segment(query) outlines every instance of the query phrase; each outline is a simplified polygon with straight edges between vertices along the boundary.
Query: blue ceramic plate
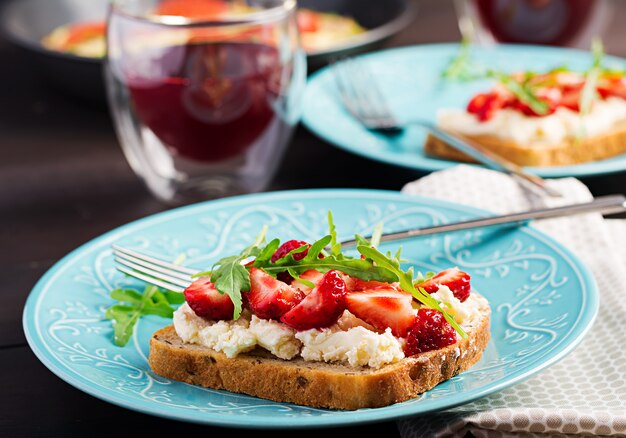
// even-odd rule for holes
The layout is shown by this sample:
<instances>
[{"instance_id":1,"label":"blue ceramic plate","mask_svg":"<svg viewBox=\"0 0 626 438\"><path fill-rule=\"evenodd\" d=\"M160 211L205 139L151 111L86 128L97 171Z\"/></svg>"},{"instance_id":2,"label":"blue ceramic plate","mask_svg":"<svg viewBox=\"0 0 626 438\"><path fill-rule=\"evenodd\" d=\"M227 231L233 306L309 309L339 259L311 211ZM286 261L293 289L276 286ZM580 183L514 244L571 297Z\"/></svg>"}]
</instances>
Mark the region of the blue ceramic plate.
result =
<instances>
[{"instance_id":1,"label":"blue ceramic plate","mask_svg":"<svg viewBox=\"0 0 626 438\"><path fill-rule=\"evenodd\" d=\"M217 259L237 252L252 242L264 223L269 226L268 236L311 241L327 234L327 211L332 209L340 239L349 239L357 232L367 236L380 221L390 231L469 218L485 214L467 207L389 192L362 190L310 190L252 195L194 205L159 214L120 227L78 248L56 264L37 284L27 300L22 321L32 350L47 367L64 380L87 393L117 405L158 416L222 426L268 428L345 425L401 418L459 405L519 382L564 357L586 334L598 309L598 295L592 276L573 254L541 233L528 227L499 230L476 230L402 242L404 259L424 273L456 265L472 274L474 288L488 298L493 309L492 338L479 364L416 399L382 408L351 411L333 411L272 402L248 396L201 388L165 379L152 373L147 362L150 334L172 321L155 316L142 319L131 342L123 349L112 344L111 322L103 319L103 312L112 302L108 294L113 287L142 285L116 272L109 247L114 243L173 259L185 253L190 267L207 268ZM384 246L395 251L398 243Z\"/></svg>"},{"instance_id":2,"label":"blue ceramic plate","mask_svg":"<svg viewBox=\"0 0 626 438\"><path fill-rule=\"evenodd\" d=\"M489 89L491 81L479 81L460 83L442 79L441 74L458 52L458 44L434 44L381 51L358 57L372 72L398 120L425 119L435 122L436 110L443 108L464 108L475 93ZM332 66L321 70L311 77L305 94L304 103L303 123L313 132L325 140L347 151L378 161L422 171L434 171L447 168L458 163L426 156L422 150L426 134L422 128L413 125L398 137L389 137L367 131L342 106L334 80ZM591 55L586 51L541 46L502 45L489 48L473 48L472 58L482 64L506 71L530 70L541 71L564 65L576 70L584 71L591 65ZM572 166L532 168L526 170L544 177L586 176L626 171L626 154L611 159ZM608 56L604 60L606 65L621 69L626 68L626 60Z\"/></svg>"}]
</instances>

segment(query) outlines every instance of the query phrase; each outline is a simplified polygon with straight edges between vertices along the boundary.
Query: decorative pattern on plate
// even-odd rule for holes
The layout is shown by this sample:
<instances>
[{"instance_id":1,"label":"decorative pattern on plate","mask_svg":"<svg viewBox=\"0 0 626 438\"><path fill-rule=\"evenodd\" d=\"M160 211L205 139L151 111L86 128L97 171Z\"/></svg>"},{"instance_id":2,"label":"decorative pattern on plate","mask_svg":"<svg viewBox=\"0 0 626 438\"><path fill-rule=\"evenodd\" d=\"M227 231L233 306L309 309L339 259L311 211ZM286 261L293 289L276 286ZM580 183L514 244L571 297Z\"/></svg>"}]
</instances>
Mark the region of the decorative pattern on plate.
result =
<instances>
[{"instance_id":1,"label":"decorative pattern on plate","mask_svg":"<svg viewBox=\"0 0 626 438\"><path fill-rule=\"evenodd\" d=\"M156 316L141 320L129 345L121 349L113 344L110 322L103 319L104 309L112 303L107 293L114 287L143 287L135 280L127 278L115 271L109 244L115 243L155 255L174 259L183 254L189 267L206 268L224 255L237 252L251 242L264 224L269 226L268 235L283 239L296 238L312 241L327 233L327 211L332 210L341 239L352 237L354 233L367 235L382 221L388 231L470 218L478 213L465 207L392 193L373 191L325 191L321 190L247 196L182 208L145 219L113 231L85 245L63 259L42 278L29 298L24 314L24 325L30 345L44 363L66 381L94 395L137 410L167 417L224 425L273 427L364 422L430 411L465 402L507 386L556 360L578 342L592 320L597 304L594 285L585 268L570 254L548 238L530 229L480 230L433 236L402 242L404 258L422 272L458 266L472 274L474 287L489 299L493 309L492 340L481 361L470 370L438 386L415 400L379 409L342 412L269 402L252 397L196 387L167 380L153 374L147 365L148 341L153 331L171 322Z\"/></svg>"}]
</instances>

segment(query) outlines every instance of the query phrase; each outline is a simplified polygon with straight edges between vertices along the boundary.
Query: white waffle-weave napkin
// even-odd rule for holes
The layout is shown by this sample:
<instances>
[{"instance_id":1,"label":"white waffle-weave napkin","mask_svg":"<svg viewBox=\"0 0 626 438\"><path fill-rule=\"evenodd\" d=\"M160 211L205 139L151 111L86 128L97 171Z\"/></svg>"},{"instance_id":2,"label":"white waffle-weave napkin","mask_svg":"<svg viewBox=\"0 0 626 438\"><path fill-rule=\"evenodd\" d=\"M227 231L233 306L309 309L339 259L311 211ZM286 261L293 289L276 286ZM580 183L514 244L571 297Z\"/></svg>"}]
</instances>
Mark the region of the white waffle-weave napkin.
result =
<instances>
[{"instance_id":1,"label":"white waffle-weave napkin","mask_svg":"<svg viewBox=\"0 0 626 438\"><path fill-rule=\"evenodd\" d=\"M617 219L607 220L599 214L587 214L570 217L538 221L532 225L547 233L575 252L594 274L600 291L600 310L593 327L579 346L563 360L524 382L500 392L448 411L399 421L398 425L402 438L429 437L463 437L468 432L477 437L534 437L594 435L626 437L626 221ZM592 196L587 187L577 179L569 178L550 181L551 185L565 195L562 200L546 200L531 196L509 177L499 172L462 165L431 174L405 186L402 192L453 201L501 213L525 210L543 205L547 206L592 200Z\"/></svg>"}]
</instances>

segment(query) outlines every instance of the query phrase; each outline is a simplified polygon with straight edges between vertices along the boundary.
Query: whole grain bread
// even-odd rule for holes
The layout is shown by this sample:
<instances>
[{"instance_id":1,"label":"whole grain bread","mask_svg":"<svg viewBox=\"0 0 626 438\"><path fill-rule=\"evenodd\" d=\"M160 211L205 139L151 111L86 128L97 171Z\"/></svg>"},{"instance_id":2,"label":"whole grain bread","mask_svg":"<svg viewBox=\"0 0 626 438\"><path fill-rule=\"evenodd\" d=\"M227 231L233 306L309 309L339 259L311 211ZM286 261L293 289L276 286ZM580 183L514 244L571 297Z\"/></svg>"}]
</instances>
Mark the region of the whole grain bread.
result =
<instances>
[{"instance_id":1,"label":"whole grain bread","mask_svg":"<svg viewBox=\"0 0 626 438\"><path fill-rule=\"evenodd\" d=\"M482 299L480 314L466 329L468 337L444 348L405 358L398 362L376 369L368 367L354 368L344 364L307 361L301 358L287 360L279 359L260 347L230 359L222 353L200 345L184 343L177 334L173 326L168 326L154 333L150 343L149 365L156 374L171 379L205 387L246 394L279 402L287 402L314 407L348 410L370 407L381 407L413 398L474 365L481 357L490 337L490 309L487 301Z\"/></svg>"},{"instance_id":2,"label":"whole grain bread","mask_svg":"<svg viewBox=\"0 0 626 438\"><path fill-rule=\"evenodd\" d=\"M546 167L572 165L605 159L626 153L626 122L617 125L610 131L604 134L559 143L551 145L523 145L516 142L491 135L462 135L462 137L474 142L520 166ZM450 146L438 138L429 134L424 145L424 152L428 155L461 162L475 162L472 158Z\"/></svg>"}]
</instances>

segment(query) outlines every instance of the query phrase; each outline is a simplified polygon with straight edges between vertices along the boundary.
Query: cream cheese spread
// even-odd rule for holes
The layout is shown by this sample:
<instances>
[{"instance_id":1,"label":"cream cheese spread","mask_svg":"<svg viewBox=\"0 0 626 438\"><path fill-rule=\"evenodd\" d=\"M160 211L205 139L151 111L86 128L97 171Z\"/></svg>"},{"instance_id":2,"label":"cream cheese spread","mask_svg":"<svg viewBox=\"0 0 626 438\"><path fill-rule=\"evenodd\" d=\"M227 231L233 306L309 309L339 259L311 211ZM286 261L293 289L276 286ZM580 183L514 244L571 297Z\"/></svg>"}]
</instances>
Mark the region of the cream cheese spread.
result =
<instances>
[{"instance_id":1,"label":"cream cheese spread","mask_svg":"<svg viewBox=\"0 0 626 438\"><path fill-rule=\"evenodd\" d=\"M439 302L442 309L449 313L454 317L455 321L463 327L469 324L484 315L484 304L481 300L477 299L478 295L472 293L465 302L462 302L454 296L453 292L446 285L440 285L438 291L430 295Z\"/></svg>"},{"instance_id":2,"label":"cream cheese spread","mask_svg":"<svg viewBox=\"0 0 626 438\"><path fill-rule=\"evenodd\" d=\"M481 122L476 116L462 109L441 109L437 115L437 124L442 128L451 130L468 135L490 135L515 142L527 146L542 146L556 144L582 136L588 137L599 135L611 130L614 125L626 120L626 100L615 97L610 97L606 99L599 99L593 102L592 110L587 114L583 116L576 112L561 106L552 114L539 117L527 116L520 112L512 109L499 109L490 120Z\"/></svg>"},{"instance_id":3,"label":"cream cheese spread","mask_svg":"<svg viewBox=\"0 0 626 438\"><path fill-rule=\"evenodd\" d=\"M231 358L258 347L264 348L279 358L287 360L300 356L308 361L342 362L354 367L366 366L377 368L402 360L405 356L403 350L405 339L394 337L389 328L383 332L372 330L370 326L364 323L358 324L359 320L347 311L343 315L335 325L324 329L313 329L299 332L278 321L261 319L245 310L238 320L209 321L196 315L186 302L174 312L173 323L178 336L185 342L202 345L224 353L227 357ZM462 304L447 286L441 286L437 292L430 295L439 301L444 309L453 315L455 319L464 329L471 328L485 312L486 300L478 295L473 294Z\"/></svg>"},{"instance_id":4,"label":"cream cheese spread","mask_svg":"<svg viewBox=\"0 0 626 438\"><path fill-rule=\"evenodd\" d=\"M352 367L367 366L374 368L379 368L385 364L397 362L405 357L403 351L403 341L393 336L389 328L383 333L377 333L360 326L344 331L335 327L320 330L315 329L298 332L296 336L303 344L301 355L305 360L314 361L337 362L348 362Z\"/></svg>"}]
</instances>

